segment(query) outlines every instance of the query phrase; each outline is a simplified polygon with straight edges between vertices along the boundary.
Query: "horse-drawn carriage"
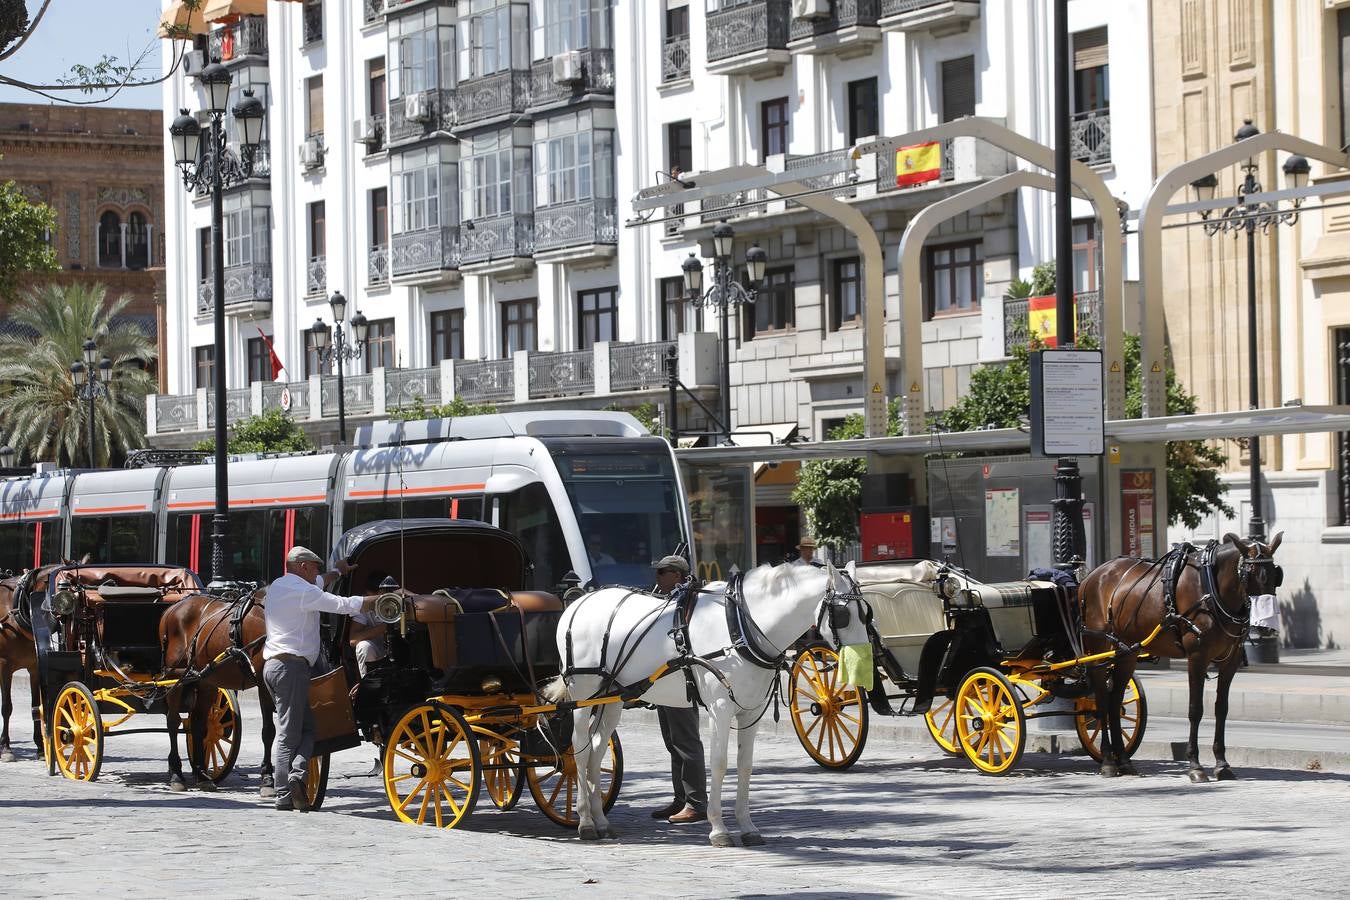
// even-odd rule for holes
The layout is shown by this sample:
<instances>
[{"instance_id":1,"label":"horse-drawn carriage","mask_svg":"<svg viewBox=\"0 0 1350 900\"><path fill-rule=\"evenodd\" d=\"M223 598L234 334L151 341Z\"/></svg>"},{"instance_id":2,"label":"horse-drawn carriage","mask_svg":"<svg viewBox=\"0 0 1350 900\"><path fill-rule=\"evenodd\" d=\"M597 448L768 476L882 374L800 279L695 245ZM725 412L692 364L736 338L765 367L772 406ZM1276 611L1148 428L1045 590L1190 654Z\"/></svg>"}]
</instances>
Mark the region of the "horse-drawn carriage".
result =
<instances>
[{"instance_id":1,"label":"horse-drawn carriage","mask_svg":"<svg viewBox=\"0 0 1350 900\"><path fill-rule=\"evenodd\" d=\"M136 714L170 714L165 701L181 681L165 675L164 649L160 637L161 618L172 605L203 590L199 577L190 570L175 566L148 564L107 565L65 564L34 570L20 579L17 599L30 617L36 650L44 750L49 773L89 782L98 777L103 761L106 736L162 730L174 734L178 728L151 729L126 727ZM241 725L235 691L216 689L202 709L207 710L202 750L190 745L194 767L217 783L232 771L240 749Z\"/></svg>"},{"instance_id":2,"label":"horse-drawn carriage","mask_svg":"<svg viewBox=\"0 0 1350 900\"><path fill-rule=\"evenodd\" d=\"M375 573L390 574L376 605L376 616L386 625L384 658L371 662L363 678L349 638L350 618L335 618L327 640L330 658L342 664L312 685L311 700L318 722L316 755L325 774L327 755L369 740L381 746L382 776L389 802L400 821L454 828L471 815L482 792L501 811L515 806L525 785L544 814L559 825L576 826L576 776L571 749L571 707L542 703L537 688L560 672L555 634L564 604L552 594L525 589L528 561L520 542L507 531L466 520L415 519L373 522L346 533L333 552L333 558L350 560L357 568L332 589L347 594ZM616 799L623 779L623 752L617 735L610 741L602 775L606 810Z\"/></svg>"},{"instance_id":3,"label":"horse-drawn carriage","mask_svg":"<svg viewBox=\"0 0 1350 900\"><path fill-rule=\"evenodd\" d=\"M947 754L964 755L983 774L1005 774L1016 766L1025 748L1028 719L1072 715L1082 747L1100 763L1102 724L1088 671L1091 665L1109 662L1116 652L1086 654L1074 590L1044 580L985 585L954 569L922 561L858 566L857 580L874 613L870 629L876 677L871 690L843 683L838 655L823 643L808 643L797 656L791 673L790 710L797 736L812 759L822 766L840 769L854 765L865 747L871 711L883 715L923 715L933 740ZM1131 676L1122 701L1121 715L1127 756L1137 748L1147 725L1147 704L1141 685Z\"/></svg>"}]
</instances>

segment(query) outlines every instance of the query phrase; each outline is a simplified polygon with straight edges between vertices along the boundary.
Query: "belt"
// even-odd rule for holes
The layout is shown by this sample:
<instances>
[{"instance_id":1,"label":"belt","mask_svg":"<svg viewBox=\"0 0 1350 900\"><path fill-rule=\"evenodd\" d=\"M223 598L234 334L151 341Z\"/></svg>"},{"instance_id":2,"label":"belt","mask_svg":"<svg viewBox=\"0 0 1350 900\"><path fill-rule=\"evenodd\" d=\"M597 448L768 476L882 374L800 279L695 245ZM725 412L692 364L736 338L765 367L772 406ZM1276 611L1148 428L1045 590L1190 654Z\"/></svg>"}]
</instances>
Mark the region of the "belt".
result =
<instances>
[{"instance_id":1,"label":"belt","mask_svg":"<svg viewBox=\"0 0 1350 900\"><path fill-rule=\"evenodd\" d=\"M273 659L284 660L292 660L305 663L306 665L310 665L309 660L302 655L290 653L279 653L272 657Z\"/></svg>"}]
</instances>

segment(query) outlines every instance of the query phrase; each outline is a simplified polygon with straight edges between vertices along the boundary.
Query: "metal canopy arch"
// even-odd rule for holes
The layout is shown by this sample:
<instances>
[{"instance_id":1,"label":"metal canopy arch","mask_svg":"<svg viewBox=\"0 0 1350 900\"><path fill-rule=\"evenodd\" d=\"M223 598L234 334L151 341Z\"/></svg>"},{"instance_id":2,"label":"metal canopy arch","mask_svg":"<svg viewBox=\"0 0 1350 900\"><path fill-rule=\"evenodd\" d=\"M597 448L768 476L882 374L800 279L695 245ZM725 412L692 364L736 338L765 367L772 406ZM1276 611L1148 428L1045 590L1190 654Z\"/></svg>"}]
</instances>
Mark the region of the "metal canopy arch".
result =
<instances>
[{"instance_id":1,"label":"metal canopy arch","mask_svg":"<svg viewBox=\"0 0 1350 900\"><path fill-rule=\"evenodd\" d=\"M1138 220L1139 251L1142 285L1141 371L1143 382L1143 416L1151 417L1164 415L1166 410L1164 343L1164 315L1162 273L1162 222L1168 211L1167 204L1178 190L1183 190L1198 178L1263 152L1281 150L1299 154L1342 168L1350 168L1350 154L1278 131L1273 131L1254 136L1176 165L1157 179L1142 204Z\"/></svg>"}]
</instances>

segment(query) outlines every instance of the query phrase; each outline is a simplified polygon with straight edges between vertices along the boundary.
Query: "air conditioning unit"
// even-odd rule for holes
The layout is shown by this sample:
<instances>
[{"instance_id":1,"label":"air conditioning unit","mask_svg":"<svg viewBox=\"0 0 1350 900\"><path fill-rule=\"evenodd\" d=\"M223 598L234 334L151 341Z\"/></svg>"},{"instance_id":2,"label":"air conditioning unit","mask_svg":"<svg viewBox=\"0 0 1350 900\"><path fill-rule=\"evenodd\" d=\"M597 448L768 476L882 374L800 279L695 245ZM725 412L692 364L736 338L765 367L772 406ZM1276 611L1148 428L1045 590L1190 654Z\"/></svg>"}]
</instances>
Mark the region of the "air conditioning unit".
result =
<instances>
[{"instance_id":1,"label":"air conditioning unit","mask_svg":"<svg viewBox=\"0 0 1350 900\"><path fill-rule=\"evenodd\" d=\"M323 165L324 150L320 138L308 138L300 147L300 163L305 170L313 170Z\"/></svg>"},{"instance_id":2,"label":"air conditioning unit","mask_svg":"<svg viewBox=\"0 0 1350 900\"><path fill-rule=\"evenodd\" d=\"M380 143L379 125L375 122L369 120L357 119L353 122L352 130L356 142L364 144L368 147L374 146Z\"/></svg>"},{"instance_id":3,"label":"air conditioning unit","mask_svg":"<svg viewBox=\"0 0 1350 900\"><path fill-rule=\"evenodd\" d=\"M419 92L406 95L404 99L404 116L409 121L421 123L430 122L433 116L433 106L429 92Z\"/></svg>"},{"instance_id":4,"label":"air conditioning unit","mask_svg":"<svg viewBox=\"0 0 1350 900\"><path fill-rule=\"evenodd\" d=\"M195 76L199 74L207 63L207 57L205 51L199 50L185 51L182 61L182 67L185 74Z\"/></svg>"},{"instance_id":5,"label":"air conditioning unit","mask_svg":"<svg viewBox=\"0 0 1350 900\"><path fill-rule=\"evenodd\" d=\"M792 16L796 19L811 19L828 18L830 14L830 0L793 0L792 7Z\"/></svg>"},{"instance_id":6,"label":"air conditioning unit","mask_svg":"<svg viewBox=\"0 0 1350 900\"><path fill-rule=\"evenodd\" d=\"M555 55L552 59L552 79L555 84L573 84L581 81L584 77L581 51L568 51Z\"/></svg>"}]
</instances>

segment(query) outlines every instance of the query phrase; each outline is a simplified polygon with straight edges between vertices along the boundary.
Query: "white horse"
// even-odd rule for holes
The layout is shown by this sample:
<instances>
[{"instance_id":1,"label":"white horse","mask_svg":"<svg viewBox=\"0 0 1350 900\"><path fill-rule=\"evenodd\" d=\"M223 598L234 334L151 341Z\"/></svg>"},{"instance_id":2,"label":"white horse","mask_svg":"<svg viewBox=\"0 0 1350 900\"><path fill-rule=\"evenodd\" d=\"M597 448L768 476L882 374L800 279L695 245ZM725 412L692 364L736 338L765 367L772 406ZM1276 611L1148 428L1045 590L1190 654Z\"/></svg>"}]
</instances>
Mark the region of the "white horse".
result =
<instances>
[{"instance_id":1,"label":"white horse","mask_svg":"<svg viewBox=\"0 0 1350 900\"><path fill-rule=\"evenodd\" d=\"M691 667L699 694L710 715L712 730L708 815L713 846L735 846L722 818L721 789L727 770L728 739L733 717L738 728L736 821L745 847L765 843L750 817L749 792L754 740L777 676L776 661L813 625L821 626L822 636L836 646L868 643L864 617L871 614L850 576L832 566L761 566L744 575L741 610L750 650L735 650L727 613L726 582L713 582L698 593L688 625L689 651L707 662ZM648 679L678 655L672 636L675 603L666 597L618 588L604 588L577 599L563 614L556 633L565 673L544 692L550 700L581 700L613 693L631 685L646 703L670 707L690 707L683 670L676 670L651 683ZM615 836L604 814L599 779L605 751L623 710L623 704L615 702L575 711L573 741L578 781L579 835L586 840Z\"/></svg>"}]
</instances>

